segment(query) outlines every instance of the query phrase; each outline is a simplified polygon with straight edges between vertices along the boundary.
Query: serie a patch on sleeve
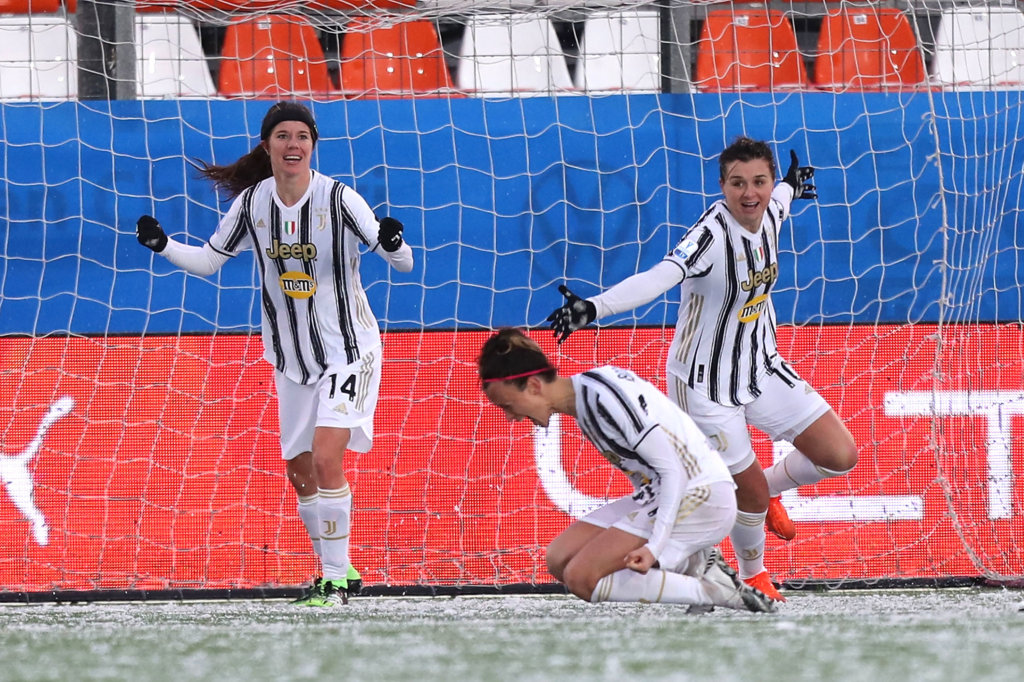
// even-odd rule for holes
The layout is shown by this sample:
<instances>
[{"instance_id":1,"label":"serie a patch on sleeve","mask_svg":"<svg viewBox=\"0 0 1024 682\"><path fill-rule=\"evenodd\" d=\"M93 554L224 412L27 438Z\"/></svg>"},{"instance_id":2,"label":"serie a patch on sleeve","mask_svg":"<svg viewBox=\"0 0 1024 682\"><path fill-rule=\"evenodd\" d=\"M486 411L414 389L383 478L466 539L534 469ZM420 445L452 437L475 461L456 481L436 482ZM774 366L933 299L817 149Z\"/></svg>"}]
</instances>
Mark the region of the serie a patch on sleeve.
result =
<instances>
[{"instance_id":1,"label":"serie a patch on sleeve","mask_svg":"<svg viewBox=\"0 0 1024 682\"><path fill-rule=\"evenodd\" d=\"M692 239L684 239L676 245L673 251L673 256L678 258L684 260L691 256L697 249L698 245L696 241Z\"/></svg>"}]
</instances>

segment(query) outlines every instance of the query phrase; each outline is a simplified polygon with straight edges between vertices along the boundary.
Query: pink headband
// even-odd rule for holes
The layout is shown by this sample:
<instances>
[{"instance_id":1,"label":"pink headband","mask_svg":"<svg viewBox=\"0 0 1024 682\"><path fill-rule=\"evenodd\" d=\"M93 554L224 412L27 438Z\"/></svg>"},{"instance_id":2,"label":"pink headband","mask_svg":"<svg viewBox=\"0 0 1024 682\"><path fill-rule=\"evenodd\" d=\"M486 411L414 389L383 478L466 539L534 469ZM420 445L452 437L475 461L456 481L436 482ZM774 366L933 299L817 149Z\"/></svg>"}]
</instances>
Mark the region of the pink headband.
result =
<instances>
[{"instance_id":1,"label":"pink headband","mask_svg":"<svg viewBox=\"0 0 1024 682\"><path fill-rule=\"evenodd\" d=\"M526 372L519 374L508 376L483 379L482 383L486 384L498 381L514 380L539 374L549 371L554 370L554 368L549 366L539 369Z\"/></svg>"}]
</instances>

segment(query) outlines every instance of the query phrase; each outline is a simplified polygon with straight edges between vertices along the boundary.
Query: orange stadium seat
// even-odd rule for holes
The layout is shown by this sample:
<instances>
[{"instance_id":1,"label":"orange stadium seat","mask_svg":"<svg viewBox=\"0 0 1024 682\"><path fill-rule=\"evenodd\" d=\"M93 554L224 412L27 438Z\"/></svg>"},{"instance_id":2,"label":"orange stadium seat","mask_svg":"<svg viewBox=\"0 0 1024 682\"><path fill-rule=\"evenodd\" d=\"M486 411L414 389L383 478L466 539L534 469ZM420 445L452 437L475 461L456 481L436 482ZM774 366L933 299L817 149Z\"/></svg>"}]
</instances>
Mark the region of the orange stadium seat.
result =
<instances>
[{"instance_id":1,"label":"orange stadium seat","mask_svg":"<svg viewBox=\"0 0 1024 682\"><path fill-rule=\"evenodd\" d=\"M927 77L923 55L909 20L903 12L892 8L844 7L825 16L819 35L818 56L815 62L814 81L819 87L834 90L851 89L881 89L916 86L924 83Z\"/></svg>"},{"instance_id":2,"label":"orange stadium seat","mask_svg":"<svg viewBox=\"0 0 1024 682\"><path fill-rule=\"evenodd\" d=\"M303 6L308 10L329 10L347 12L355 9L368 10L378 10L416 7L416 0L306 0Z\"/></svg>"},{"instance_id":3,"label":"orange stadium seat","mask_svg":"<svg viewBox=\"0 0 1024 682\"><path fill-rule=\"evenodd\" d=\"M55 12L59 11L61 4L61 0L0 0L0 14L15 14L44 13Z\"/></svg>"},{"instance_id":4,"label":"orange stadium seat","mask_svg":"<svg viewBox=\"0 0 1024 682\"><path fill-rule=\"evenodd\" d=\"M745 9L736 8L709 11L701 33L695 71L695 84L698 89L708 91L737 90L771 90L781 88L808 87L808 82L802 56L798 51L795 33L791 23L781 11L758 8Z\"/></svg>"},{"instance_id":5,"label":"orange stadium seat","mask_svg":"<svg viewBox=\"0 0 1024 682\"><path fill-rule=\"evenodd\" d=\"M437 32L432 21L420 20L400 23L393 26L373 28L374 20L367 18L357 18L347 24L341 47L340 62L341 86L346 95L352 97L409 95L414 94L451 94L454 89Z\"/></svg>"},{"instance_id":6,"label":"orange stadium seat","mask_svg":"<svg viewBox=\"0 0 1024 682\"><path fill-rule=\"evenodd\" d=\"M226 29L221 59L218 89L221 95L231 97L277 97L283 95L308 95L327 96L332 90L324 53L314 28L307 20L299 16L276 15L245 16L235 20Z\"/></svg>"}]
</instances>

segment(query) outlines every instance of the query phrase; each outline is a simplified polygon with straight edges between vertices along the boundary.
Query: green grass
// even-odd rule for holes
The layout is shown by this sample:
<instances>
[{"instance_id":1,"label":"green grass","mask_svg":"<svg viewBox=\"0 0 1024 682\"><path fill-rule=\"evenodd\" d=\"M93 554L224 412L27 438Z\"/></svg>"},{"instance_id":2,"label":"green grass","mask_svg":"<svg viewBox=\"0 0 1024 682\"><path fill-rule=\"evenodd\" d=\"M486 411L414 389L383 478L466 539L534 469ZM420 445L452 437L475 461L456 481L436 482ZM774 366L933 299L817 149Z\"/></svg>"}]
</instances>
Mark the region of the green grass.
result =
<instances>
[{"instance_id":1,"label":"green grass","mask_svg":"<svg viewBox=\"0 0 1024 682\"><path fill-rule=\"evenodd\" d=\"M661 605L592 605L564 596L529 596L433 598L356 598L345 608L323 610L303 608L276 601L0 606L0 677L1 681L154 680L204 680L258 682L265 680L453 680L708 680L867 681L1024 681L1024 593L973 589L969 590L857 591L793 594L777 615L759 615L720 610L701 616L686 616L684 608Z\"/></svg>"}]
</instances>

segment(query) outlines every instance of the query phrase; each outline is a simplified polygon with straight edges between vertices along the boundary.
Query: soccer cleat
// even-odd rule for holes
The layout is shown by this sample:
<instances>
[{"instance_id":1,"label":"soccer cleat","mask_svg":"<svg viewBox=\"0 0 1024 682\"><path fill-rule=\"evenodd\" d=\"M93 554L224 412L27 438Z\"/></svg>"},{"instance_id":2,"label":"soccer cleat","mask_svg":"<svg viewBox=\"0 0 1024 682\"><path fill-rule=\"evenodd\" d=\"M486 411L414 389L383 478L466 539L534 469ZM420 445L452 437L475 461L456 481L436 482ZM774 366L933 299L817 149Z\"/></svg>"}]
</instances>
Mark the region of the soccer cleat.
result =
<instances>
[{"instance_id":1,"label":"soccer cleat","mask_svg":"<svg viewBox=\"0 0 1024 682\"><path fill-rule=\"evenodd\" d=\"M745 583L754 588L766 596L771 600L778 602L786 602L785 597L781 595L774 585L767 571L764 571L752 577L744 579Z\"/></svg>"},{"instance_id":2,"label":"soccer cleat","mask_svg":"<svg viewBox=\"0 0 1024 682\"><path fill-rule=\"evenodd\" d=\"M313 579L313 580L306 592L301 596L291 602L294 605L309 605L310 600L319 596L321 591L321 587L322 577L318 576Z\"/></svg>"},{"instance_id":3,"label":"soccer cleat","mask_svg":"<svg viewBox=\"0 0 1024 682\"><path fill-rule=\"evenodd\" d=\"M341 579L339 580L323 580L322 599L323 603L317 605L330 607L348 604L349 587L347 579Z\"/></svg>"},{"instance_id":4,"label":"soccer cleat","mask_svg":"<svg viewBox=\"0 0 1024 682\"><path fill-rule=\"evenodd\" d=\"M756 612L775 612L775 604L763 593L740 580L736 572L724 559L719 551L715 548L708 558L704 573L699 579L705 591L712 600L714 605L740 610Z\"/></svg>"},{"instance_id":5,"label":"soccer cleat","mask_svg":"<svg viewBox=\"0 0 1024 682\"><path fill-rule=\"evenodd\" d=\"M351 564L349 564L346 578L348 587L347 588L348 595L358 595L362 588L362 584L361 575L357 569Z\"/></svg>"},{"instance_id":6,"label":"soccer cleat","mask_svg":"<svg viewBox=\"0 0 1024 682\"><path fill-rule=\"evenodd\" d=\"M787 541L792 540L796 535L796 529L794 524L790 518L786 509L782 503L780 496L770 498L770 500L765 522L768 530L781 539Z\"/></svg>"},{"instance_id":7,"label":"soccer cleat","mask_svg":"<svg viewBox=\"0 0 1024 682\"><path fill-rule=\"evenodd\" d=\"M332 607L348 604L348 584L346 579L330 580L323 579L315 583L315 593L307 599L301 602L296 602L302 605L312 607Z\"/></svg>"}]
</instances>

